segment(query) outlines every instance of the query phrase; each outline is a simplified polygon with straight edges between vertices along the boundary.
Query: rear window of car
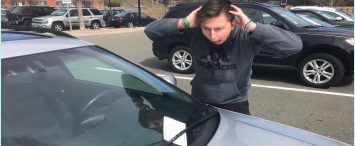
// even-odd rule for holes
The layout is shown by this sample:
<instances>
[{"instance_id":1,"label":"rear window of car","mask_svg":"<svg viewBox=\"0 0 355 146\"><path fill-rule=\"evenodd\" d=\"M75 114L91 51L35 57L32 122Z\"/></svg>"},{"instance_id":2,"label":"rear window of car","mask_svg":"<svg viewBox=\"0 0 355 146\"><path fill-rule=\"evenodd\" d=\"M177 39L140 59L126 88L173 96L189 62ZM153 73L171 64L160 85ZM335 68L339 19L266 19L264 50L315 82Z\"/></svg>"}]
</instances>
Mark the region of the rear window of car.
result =
<instances>
[{"instance_id":1,"label":"rear window of car","mask_svg":"<svg viewBox=\"0 0 355 146\"><path fill-rule=\"evenodd\" d=\"M95 15L102 15L100 11L96 9L90 9L91 12Z\"/></svg>"},{"instance_id":2,"label":"rear window of car","mask_svg":"<svg viewBox=\"0 0 355 146\"><path fill-rule=\"evenodd\" d=\"M113 16L122 17L128 14L129 13L119 13Z\"/></svg>"},{"instance_id":3,"label":"rear window of car","mask_svg":"<svg viewBox=\"0 0 355 146\"><path fill-rule=\"evenodd\" d=\"M17 13L23 8L19 7L14 8L11 12L12 13Z\"/></svg>"}]
</instances>

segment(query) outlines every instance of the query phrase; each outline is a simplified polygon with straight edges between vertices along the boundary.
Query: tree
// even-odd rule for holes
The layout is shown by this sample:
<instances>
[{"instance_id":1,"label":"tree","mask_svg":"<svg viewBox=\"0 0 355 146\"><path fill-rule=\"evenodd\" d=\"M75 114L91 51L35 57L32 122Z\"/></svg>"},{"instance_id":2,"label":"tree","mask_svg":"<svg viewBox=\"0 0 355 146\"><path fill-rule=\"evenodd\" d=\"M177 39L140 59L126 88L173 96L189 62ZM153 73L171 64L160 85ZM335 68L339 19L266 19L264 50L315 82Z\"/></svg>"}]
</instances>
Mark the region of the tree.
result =
<instances>
[{"instance_id":1,"label":"tree","mask_svg":"<svg viewBox=\"0 0 355 146\"><path fill-rule=\"evenodd\" d=\"M168 11L168 7L167 7L170 1L171 0L157 0L165 6L165 13Z\"/></svg>"},{"instance_id":2,"label":"tree","mask_svg":"<svg viewBox=\"0 0 355 146\"><path fill-rule=\"evenodd\" d=\"M17 1L18 0L10 0L8 1L11 6L15 6Z\"/></svg>"},{"instance_id":3,"label":"tree","mask_svg":"<svg viewBox=\"0 0 355 146\"><path fill-rule=\"evenodd\" d=\"M26 0L29 5L31 6L35 6L37 2L37 0Z\"/></svg>"},{"instance_id":4,"label":"tree","mask_svg":"<svg viewBox=\"0 0 355 146\"><path fill-rule=\"evenodd\" d=\"M101 4L105 3L104 2L104 0L98 0L98 4L100 5L100 10L101 8Z\"/></svg>"},{"instance_id":5,"label":"tree","mask_svg":"<svg viewBox=\"0 0 355 146\"><path fill-rule=\"evenodd\" d=\"M1 5L4 7L5 4L10 2L8 1L10 0L1 0Z\"/></svg>"},{"instance_id":6,"label":"tree","mask_svg":"<svg viewBox=\"0 0 355 146\"><path fill-rule=\"evenodd\" d=\"M105 7L109 6L109 0L103 0L104 4L104 8Z\"/></svg>"},{"instance_id":7,"label":"tree","mask_svg":"<svg viewBox=\"0 0 355 146\"><path fill-rule=\"evenodd\" d=\"M73 0L73 1L77 8L79 18L79 22L80 30L84 30L85 28L84 20L83 18L82 5L82 1L80 0Z\"/></svg>"},{"instance_id":8,"label":"tree","mask_svg":"<svg viewBox=\"0 0 355 146\"><path fill-rule=\"evenodd\" d=\"M311 1L317 5L326 6L335 6L335 7L342 3L344 0L313 0Z\"/></svg>"}]
</instances>

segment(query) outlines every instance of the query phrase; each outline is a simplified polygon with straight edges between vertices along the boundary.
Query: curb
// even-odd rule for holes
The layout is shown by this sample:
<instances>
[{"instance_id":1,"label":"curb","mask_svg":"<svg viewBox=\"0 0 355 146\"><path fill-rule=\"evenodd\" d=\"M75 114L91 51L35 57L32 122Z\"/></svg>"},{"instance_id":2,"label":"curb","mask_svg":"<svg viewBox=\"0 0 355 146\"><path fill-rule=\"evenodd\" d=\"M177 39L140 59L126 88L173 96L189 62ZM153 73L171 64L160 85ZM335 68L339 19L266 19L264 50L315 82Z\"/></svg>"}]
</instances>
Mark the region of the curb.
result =
<instances>
[{"instance_id":1,"label":"curb","mask_svg":"<svg viewBox=\"0 0 355 146\"><path fill-rule=\"evenodd\" d=\"M91 36L106 35L115 34L128 33L137 32L144 31L144 29L140 29L142 30L135 30L121 31L113 32L99 33L82 34L73 34L67 33L73 36L79 37L86 36Z\"/></svg>"}]
</instances>

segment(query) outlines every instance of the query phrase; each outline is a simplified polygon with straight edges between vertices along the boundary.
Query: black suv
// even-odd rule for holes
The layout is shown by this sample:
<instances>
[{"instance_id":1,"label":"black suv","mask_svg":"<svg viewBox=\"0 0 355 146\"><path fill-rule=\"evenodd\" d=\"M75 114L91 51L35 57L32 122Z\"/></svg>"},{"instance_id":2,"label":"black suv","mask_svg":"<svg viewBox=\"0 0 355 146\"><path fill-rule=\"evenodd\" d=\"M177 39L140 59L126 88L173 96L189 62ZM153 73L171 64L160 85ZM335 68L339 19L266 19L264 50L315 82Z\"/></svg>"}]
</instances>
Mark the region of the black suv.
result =
<instances>
[{"instance_id":1,"label":"black suv","mask_svg":"<svg viewBox=\"0 0 355 146\"><path fill-rule=\"evenodd\" d=\"M337 27L342 28L353 30L354 28L354 21L344 20L339 20L332 16L327 14L327 13L321 11L310 9L291 9L288 11L290 11L296 14L301 14L310 16L318 19L333 25Z\"/></svg>"},{"instance_id":2,"label":"black suv","mask_svg":"<svg viewBox=\"0 0 355 146\"><path fill-rule=\"evenodd\" d=\"M8 20L6 22L7 25L18 25L27 26L31 26L32 21L32 17L33 18L41 16L51 15L51 14L54 10L54 8L53 7L41 6L17 6L11 10L11 12L7 14L7 18Z\"/></svg>"},{"instance_id":3,"label":"black suv","mask_svg":"<svg viewBox=\"0 0 355 146\"><path fill-rule=\"evenodd\" d=\"M110 9L106 10L106 9L104 10L100 10L101 14L102 13L104 21L106 22L106 27L109 26L108 19L110 17L122 12L127 12L123 9Z\"/></svg>"},{"instance_id":4,"label":"black suv","mask_svg":"<svg viewBox=\"0 0 355 146\"><path fill-rule=\"evenodd\" d=\"M275 67L279 68L297 70L300 79L309 86L318 87L328 87L335 84L341 80L344 75L353 75L354 67L354 32L346 29L326 28L318 27L305 20L293 13L280 7L275 5L253 2L233 2L233 4L239 7L252 21L264 24L268 24L293 32L301 37L303 44L303 49L297 54L287 57L281 57L265 52L261 52L257 55L254 58L253 66ZM189 60L194 62L194 58L191 54L189 46L183 42L165 41L153 42L153 54L161 59L168 59L171 67L178 73L192 73L194 70L193 62L191 66L190 66L173 62L172 60L179 60L176 56L183 55L187 56L185 62ZM163 18L184 18L191 12L200 6L201 6L201 3L194 3L192 4L181 4L170 8Z\"/></svg>"}]
</instances>

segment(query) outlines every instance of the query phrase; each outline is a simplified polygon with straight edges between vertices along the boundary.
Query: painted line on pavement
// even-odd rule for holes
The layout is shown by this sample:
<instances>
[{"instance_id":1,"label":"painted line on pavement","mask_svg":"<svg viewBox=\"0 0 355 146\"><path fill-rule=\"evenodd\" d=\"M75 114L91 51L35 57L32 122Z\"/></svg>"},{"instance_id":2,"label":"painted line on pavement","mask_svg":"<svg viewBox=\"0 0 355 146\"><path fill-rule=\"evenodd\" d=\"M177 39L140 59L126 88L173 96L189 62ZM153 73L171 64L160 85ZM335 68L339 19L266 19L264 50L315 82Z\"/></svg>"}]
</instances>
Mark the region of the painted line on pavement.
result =
<instances>
[{"instance_id":1,"label":"painted line on pavement","mask_svg":"<svg viewBox=\"0 0 355 146\"><path fill-rule=\"evenodd\" d=\"M253 87L267 88L272 89L286 90L291 91L306 92L311 93L324 94L340 96L353 97L355 96L352 94L341 93L333 92L322 91L312 90L303 89L291 88L283 87L273 86L263 85L255 84L250 85ZM194 78L184 77L175 76L175 78L180 79L184 79L191 80ZM165 75L157 74L157 76L159 76L163 77Z\"/></svg>"}]
</instances>

